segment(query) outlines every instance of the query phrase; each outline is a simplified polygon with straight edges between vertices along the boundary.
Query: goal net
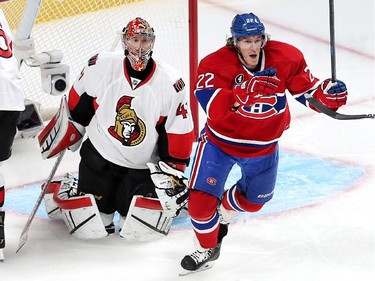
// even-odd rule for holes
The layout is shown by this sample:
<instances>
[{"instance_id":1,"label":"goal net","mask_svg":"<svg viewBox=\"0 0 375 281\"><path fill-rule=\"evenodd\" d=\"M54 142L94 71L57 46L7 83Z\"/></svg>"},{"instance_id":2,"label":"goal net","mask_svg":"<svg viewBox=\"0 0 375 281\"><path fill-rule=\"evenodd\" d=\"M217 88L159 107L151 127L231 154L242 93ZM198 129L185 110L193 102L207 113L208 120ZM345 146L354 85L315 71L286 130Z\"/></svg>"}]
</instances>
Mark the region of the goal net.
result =
<instances>
[{"instance_id":1,"label":"goal net","mask_svg":"<svg viewBox=\"0 0 375 281\"><path fill-rule=\"evenodd\" d=\"M31 32L31 36L34 40L36 53L52 50L61 50L63 54L62 63L70 66L69 80L69 88L78 76L86 62L92 55L105 50L123 50L117 33L132 19L139 16L147 20L155 30L156 39L153 56L157 59L165 61L179 70L188 87L189 81L189 0L100 0L96 1L88 0L46 0L42 1L34 0L35 3L41 2L38 14ZM49 120L59 107L61 96L52 96L42 91L40 68L21 65L21 76L26 98L38 104L43 120ZM26 0L14 0L0 5L15 35L16 35L22 13L25 9Z\"/></svg>"}]
</instances>

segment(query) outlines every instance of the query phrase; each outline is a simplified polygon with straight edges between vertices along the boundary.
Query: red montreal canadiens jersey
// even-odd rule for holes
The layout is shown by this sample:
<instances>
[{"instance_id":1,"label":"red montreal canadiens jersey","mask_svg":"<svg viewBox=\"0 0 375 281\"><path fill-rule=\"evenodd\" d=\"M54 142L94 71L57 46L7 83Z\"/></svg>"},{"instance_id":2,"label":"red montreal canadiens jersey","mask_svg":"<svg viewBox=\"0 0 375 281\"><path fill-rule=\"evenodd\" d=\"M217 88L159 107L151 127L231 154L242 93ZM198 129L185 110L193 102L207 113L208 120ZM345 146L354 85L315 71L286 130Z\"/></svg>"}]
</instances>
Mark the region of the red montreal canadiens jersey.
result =
<instances>
[{"instance_id":1,"label":"red montreal canadiens jersey","mask_svg":"<svg viewBox=\"0 0 375 281\"><path fill-rule=\"evenodd\" d=\"M207 56L199 63L197 84L195 94L200 104L207 115L205 131L210 140L228 154L240 157L254 157L267 155L273 152L279 139L290 123L290 114L285 91L288 90L300 102L304 103L302 93L317 86L319 80L313 77L309 70L302 53L294 47L288 44L276 41L268 41L262 52L261 70L272 67L277 69L276 75L281 81L275 95L263 98L251 107L241 106L236 110L231 109L235 101L232 91L233 86L251 78L253 74L242 64L235 50L226 46Z\"/></svg>"},{"instance_id":2,"label":"red montreal canadiens jersey","mask_svg":"<svg viewBox=\"0 0 375 281\"><path fill-rule=\"evenodd\" d=\"M91 58L74 84L69 94L68 109L77 111L78 105L89 96L93 100L95 113L92 117L86 129L91 142L102 156L109 161L118 165L135 169L147 169L146 163L151 162L155 163L160 159L159 138L161 132L156 128L163 123L163 134L167 139L167 154L174 159L189 159L192 150L193 134L193 124L187 95L184 88L184 84L179 75L171 66L159 61L155 61L152 71L146 79L142 81L129 76L125 66L125 58L123 54L104 52Z\"/></svg>"}]
</instances>

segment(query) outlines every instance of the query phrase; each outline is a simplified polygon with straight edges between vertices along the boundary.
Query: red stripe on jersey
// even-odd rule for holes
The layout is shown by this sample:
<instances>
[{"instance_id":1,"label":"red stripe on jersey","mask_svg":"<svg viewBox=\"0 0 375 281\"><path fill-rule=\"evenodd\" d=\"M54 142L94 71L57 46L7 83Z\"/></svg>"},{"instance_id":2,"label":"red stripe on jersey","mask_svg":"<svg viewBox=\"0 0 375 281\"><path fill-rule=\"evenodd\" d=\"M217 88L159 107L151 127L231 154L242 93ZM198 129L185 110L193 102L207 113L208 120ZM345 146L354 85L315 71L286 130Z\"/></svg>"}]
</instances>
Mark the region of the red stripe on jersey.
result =
<instances>
[{"instance_id":1,"label":"red stripe on jersey","mask_svg":"<svg viewBox=\"0 0 375 281\"><path fill-rule=\"evenodd\" d=\"M150 73L147 77L138 84L135 88L138 88L143 85L147 83L153 76L156 69L156 62L154 62L153 65L153 67ZM131 79L128 72L126 68L126 56L123 61L123 69L124 75L130 86L133 88L132 84Z\"/></svg>"},{"instance_id":2,"label":"red stripe on jersey","mask_svg":"<svg viewBox=\"0 0 375 281\"><path fill-rule=\"evenodd\" d=\"M2 207L4 203L5 199L5 190L4 186L0 186L0 207Z\"/></svg>"},{"instance_id":3,"label":"red stripe on jersey","mask_svg":"<svg viewBox=\"0 0 375 281\"><path fill-rule=\"evenodd\" d=\"M193 129L191 132L184 134L175 134L169 133L167 134L168 138L168 151L170 156L174 158L181 159L187 159L190 157L192 150L192 144L194 140L194 134Z\"/></svg>"},{"instance_id":4,"label":"red stripe on jersey","mask_svg":"<svg viewBox=\"0 0 375 281\"><path fill-rule=\"evenodd\" d=\"M75 106L76 107L80 100L80 96L78 93L74 88L74 85L70 90L69 94L68 105L69 110L74 110ZM96 100L96 98L94 98L93 101L93 106L95 110L96 111L99 106Z\"/></svg>"},{"instance_id":5,"label":"red stripe on jersey","mask_svg":"<svg viewBox=\"0 0 375 281\"><path fill-rule=\"evenodd\" d=\"M157 210L163 210L162 206L161 205L159 200L155 199L142 197L138 197L135 204L136 207L148 209Z\"/></svg>"},{"instance_id":6,"label":"red stripe on jersey","mask_svg":"<svg viewBox=\"0 0 375 281\"><path fill-rule=\"evenodd\" d=\"M166 116L160 116L159 120L157 122L156 126L157 126L163 123L163 121L164 123L167 118Z\"/></svg>"},{"instance_id":7,"label":"red stripe on jersey","mask_svg":"<svg viewBox=\"0 0 375 281\"><path fill-rule=\"evenodd\" d=\"M99 105L97 102L97 99L95 98L94 97L93 104L95 111L98 109Z\"/></svg>"},{"instance_id":8,"label":"red stripe on jersey","mask_svg":"<svg viewBox=\"0 0 375 281\"><path fill-rule=\"evenodd\" d=\"M71 110L73 110L77 105L80 99L80 97L76 90L74 89L74 85L70 90L69 92L68 107Z\"/></svg>"},{"instance_id":9,"label":"red stripe on jersey","mask_svg":"<svg viewBox=\"0 0 375 281\"><path fill-rule=\"evenodd\" d=\"M195 162L191 174L189 182L189 187L193 189L195 185L196 177L197 179L197 174L199 170L201 163L202 156L204 149L205 146L207 142L206 135L206 133L205 133L201 136L202 140L198 143L198 145L196 153Z\"/></svg>"}]
</instances>

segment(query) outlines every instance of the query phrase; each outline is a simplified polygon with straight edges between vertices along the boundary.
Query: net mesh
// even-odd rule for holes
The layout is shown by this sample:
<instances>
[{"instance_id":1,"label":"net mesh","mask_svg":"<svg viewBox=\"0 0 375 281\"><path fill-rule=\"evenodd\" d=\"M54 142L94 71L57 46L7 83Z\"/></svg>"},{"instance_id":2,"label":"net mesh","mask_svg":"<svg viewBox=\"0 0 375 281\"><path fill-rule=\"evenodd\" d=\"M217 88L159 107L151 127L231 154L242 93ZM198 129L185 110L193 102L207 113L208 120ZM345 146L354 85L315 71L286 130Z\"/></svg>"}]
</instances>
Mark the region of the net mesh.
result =
<instances>
[{"instance_id":1,"label":"net mesh","mask_svg":"<svg viewBox=\"0 0 375 281\"><path fill-rule=\"evenodd\" d=\"M36 53L51 50L61 50L64 56L62 62L70 67L69 86L73 83L89 58L100 51L108 50L123 51L117 33L132 19L139 16L147 20L155 30L156 39L153 57L167 62L176 68L181 72L183 79L187 82L189 69L188 32L188 0L104 0L100 1L82 0L44 0L41 4L31 35L34 38ZM36 67L29 67L24 64L21 68L21 77L26 98L35 102L40 106L40 110L43 120L49 120L59 107L61 96L52 96L42 91L40 69ZM26 0L14 0L0 5L15 35L25 6Z\"/></svg>"}]
</instances>

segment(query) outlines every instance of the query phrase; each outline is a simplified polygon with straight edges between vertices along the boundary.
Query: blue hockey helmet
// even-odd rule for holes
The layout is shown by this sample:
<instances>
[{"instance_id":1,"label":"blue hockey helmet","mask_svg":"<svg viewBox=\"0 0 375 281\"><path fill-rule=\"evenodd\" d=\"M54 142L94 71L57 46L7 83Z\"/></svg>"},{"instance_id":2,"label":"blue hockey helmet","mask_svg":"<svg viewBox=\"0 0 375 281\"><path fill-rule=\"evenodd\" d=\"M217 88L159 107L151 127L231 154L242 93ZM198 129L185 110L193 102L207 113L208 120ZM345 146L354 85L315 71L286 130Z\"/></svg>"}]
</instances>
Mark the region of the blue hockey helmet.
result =
<instances>
[{"instance_id":1,"label":"blue hockey helmet","mask_svg":"<svg viewBox=\"0 0 375 281\"><path fill-rule=\"evenodd\" d=\"M232 21L231 30L232 37L235 38L253 36L264 36L265 38L265 28L263 24L257 16L252 13L247 13L245 14L237 14Z\"/></svg>"}]
</instances>

